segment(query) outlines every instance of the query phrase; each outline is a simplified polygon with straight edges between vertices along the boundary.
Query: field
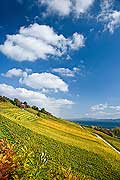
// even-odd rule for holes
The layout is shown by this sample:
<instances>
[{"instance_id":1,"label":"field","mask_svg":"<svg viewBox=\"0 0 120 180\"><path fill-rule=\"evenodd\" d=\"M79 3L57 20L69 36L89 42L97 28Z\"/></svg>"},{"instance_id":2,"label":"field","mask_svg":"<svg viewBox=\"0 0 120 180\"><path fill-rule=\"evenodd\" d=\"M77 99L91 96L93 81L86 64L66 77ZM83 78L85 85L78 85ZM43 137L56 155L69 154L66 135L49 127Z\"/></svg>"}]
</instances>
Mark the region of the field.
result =
<instances>
[{"instance_id":1,"label":"field","mask_svg":"<svg viewBox=\"0 0 120 180\"><path fill-rule=\"evenodd\" d=\"M114 147L118 150L120 151L120 139L118 139L114 137L112 137L102 132L96 130L92 130L93 131L92 132L96 133L106 140L108 142ZM90 132L91 130L90 128L89 128L87 128L85 129L89 129Z\"/></svg>"},{"instance_id":2,"label":"field","mask_svg":"<svg viewBox=\"0 0 120 180\"><path fill-rule=\"evenodd\" d=\"M120 180L120 155L118 154L102 141L96 137L94 133L88 129L82 129L79 125L60 119L59 119L43 114L39 117L36 115L37 113L31 109L25 110L19 108L7 102L0 102L0 138L5 137L12 143L16 145L16 151L21 154L21 148L26 147L28 151L34 153L34 158L33 160L35 165L37 166L32 168L31 173L35 173L34 174L34 179L49 179L48 177L47 170L56 168L62 165L65 169L71 167L73 174L82 179L97 180ZM39 162L40 156L44 151L47 156L48 160L48 164L45 169L41 170L39 168ZM40 171L42 172L37 177L37 173ZM36 173L33 172L35 168L37 168ZM114 138L111 138L111 141L114 141ZM119 145L119 141L117 141L118 147Z\"/></svg>"}]
</instances>

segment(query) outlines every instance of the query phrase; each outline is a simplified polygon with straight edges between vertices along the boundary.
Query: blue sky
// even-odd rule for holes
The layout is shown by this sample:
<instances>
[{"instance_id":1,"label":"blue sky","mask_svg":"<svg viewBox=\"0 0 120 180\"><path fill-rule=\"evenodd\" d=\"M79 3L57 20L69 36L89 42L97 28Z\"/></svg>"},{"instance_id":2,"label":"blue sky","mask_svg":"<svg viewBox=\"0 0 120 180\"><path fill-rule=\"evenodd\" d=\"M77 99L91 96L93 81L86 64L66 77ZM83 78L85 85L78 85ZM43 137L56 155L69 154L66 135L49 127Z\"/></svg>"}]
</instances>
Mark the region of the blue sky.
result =
<instances>
[{"instance_id":1,"label":"blue sky","mask_svg":"<svg viewBox=\"0 0 120 180\"><path fill-rule=\"evenodd\" d=\"M40 107L45 107L47 110L60 117L71 118L87 117L102 118L116 118L120 117L120 44L120 0L62 0L58 2L57 0L13 0L12 2L8 0L2 0L0 3L0 94L13 98L18 97L19 99L28 101L31 105L34 104Z\"/></svg>"}]
</instances>

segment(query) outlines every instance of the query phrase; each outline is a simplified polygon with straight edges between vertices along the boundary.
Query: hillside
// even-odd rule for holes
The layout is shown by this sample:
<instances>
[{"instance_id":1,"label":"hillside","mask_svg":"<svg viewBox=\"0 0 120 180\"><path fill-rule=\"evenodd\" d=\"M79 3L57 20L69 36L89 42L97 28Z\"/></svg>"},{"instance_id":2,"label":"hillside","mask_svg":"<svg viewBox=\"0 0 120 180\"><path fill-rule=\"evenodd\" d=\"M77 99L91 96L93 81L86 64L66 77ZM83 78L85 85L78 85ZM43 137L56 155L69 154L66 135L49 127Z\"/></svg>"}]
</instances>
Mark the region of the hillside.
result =
<instances>
[{"instance_id":1,"label":"hillside","mask_svg":"<svg viewBox=\"0 0 120 180\"><path fill-rule=\"evenodd\" d=\"M74 175L81 179L98 180L120 180L120 155L98 138L96 136L94 132L89 130L89 128L82 128L78 125L52 116L48 114L42 113L37 117L37 111L30 108L30 107L25 109L19 108L9 102L0 102L0 138L7 137L10 143L16 144L16 150L18 154L22 153L22 148L26 148L28 152L33 152L34 156L33 160L35 165L31 170L31 179L53 179L53 178L48 177L47 171L50 169L56 169L62 165L66 169L71 168ZM46 153L48 164L47 162L46 168L40 169L39 166L40 156L42 153ZM30 179L27 176L23 179ZM114 140L111 136L111 141ZM120 143L118 140L116 144Z\"/></svg>"}]
</instances>

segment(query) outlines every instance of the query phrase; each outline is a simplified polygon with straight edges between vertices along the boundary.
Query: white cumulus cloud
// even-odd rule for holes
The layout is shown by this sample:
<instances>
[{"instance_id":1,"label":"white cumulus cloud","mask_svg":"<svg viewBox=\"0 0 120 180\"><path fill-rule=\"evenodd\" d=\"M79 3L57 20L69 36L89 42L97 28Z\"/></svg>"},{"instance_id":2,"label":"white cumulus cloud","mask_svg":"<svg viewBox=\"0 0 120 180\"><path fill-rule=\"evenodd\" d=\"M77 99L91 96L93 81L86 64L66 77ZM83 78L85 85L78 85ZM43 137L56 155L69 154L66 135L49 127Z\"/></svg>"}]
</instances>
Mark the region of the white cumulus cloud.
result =
<instances>
[{"instance_id":1,"label":"white cumulus cloud","mask_svg":"<svg viewBox=\"0 0 120 180\"><path fill-rule=\"evenodd\" d=\"M73 14L76 16L74 17L79 17L81 14L86 13L86 12L91 6L94 2L94 0L59 0L61 1L55 0L38 0L39 3L43 5L46 5L47 7L47 13L55 13L59 15L60 16L67 16L71 14Z\"/></svg>"},{"instance_id":2,"label":"white cumulus cloud","mask_svg":"<svg viewBox=\"0 0 120 180\"><path fill-rule=\"evenodd\" d=\"M52 69L52 72L58 73L62 76L74 77L76 73L79 73L80 72L80 68L75 67L71 70L68 68L56 68Z\"/></svg>"},{"instance_id":3,"label":"white cumulus cloud","mask_svg":"<svg viewBox=\"0 0 120 180\"><path fill-rule=\"evenodd\" d=\"M30 104L32 105L36 105L41 108L42 107L47 108L45 109L52 113L58 116L63 115L63 110L70 106L74 104L73 101L66 99L57 99L49 97L42 93L29 90L28 90L24 88L15 88L12 86L5 84L0 84L0 94L6 96L10 98L16 98L16 97L22 101L26 101ZM62 110L62 114L60 114L61 112Z\"/></svg>"},{"instance_id":4,"label":"white cumulus cloud","mask_svg":"<svg viewBox=\"0 0 120 180\"><path fill-rule=\"evenodd\" d=\"M51 56L57 56L59 57L67 54L68 50L78 50L78 49L83 47L85 43L85 39L83 35L75 32L72 37L66 38L61 33L60 35L56 33L52 27L45 25L40 25L36 23L35 23L33 24L32 24L27 27L21 27L18 34L12 35L7 35L6 39L4 43L0 45L0 51L8 57L17 61L34 61L38 59L48 59L50 55Z\"/></svg>"},{"instance_id":5,"label":"white cumulus cloud","mask_svg":"<svg viewBox=\"0 0 120 180\"><path fill-rule=\"evenodd\" d=\"M14 68L13 68L9 70L5 73L2 73L2 76L11 78L12 77L17 77L26 76L28 72L29 73L33 72L32 71L31 69L27 69L27 67L25 70Z\"/></svg>"},{"instance_id":6,"label":"white cumulus cloud","mask_svg":"<svg viewBox=\"0 0 120 180\"><path fill-rule=\"evenodd\" d=\"M65 16L69 14L70 12L71 7L72 9L72 4L70 0L59 0L61 1L55 0L39 0L39 4L40 3L44 5L47 5L48 7L48 12L52 12L53 11L57 13L59 13L60 16Z\"/></svg>"},{"instance_id":7,"label":"white cumulus cloud","mask_svg":"<svg viewBox=\"0 0 120 180\"><path fill-rule=\"evenodd\" d=\"M72 2L75 2L75 6L73 6L73 10L74 10L76 15L79 17L79 15L85 13L90 7L94 2L94 0L76 0Z\"/></svg>"},{"instance_id":8,"label":"white cumulus cloud","mask_svg":"<svg viewBox=\"0 0 120 180\"><path fill-rule=\"evenodd\" d=\"M68 85L59 77L53 74L49 73L45 73L47 72L43 73L33 73L24 77L20 79L20 82L32 88L40 90L43 89L45 89L57 91L67 92L68 90Z\"/></svg>"}]
</instances>

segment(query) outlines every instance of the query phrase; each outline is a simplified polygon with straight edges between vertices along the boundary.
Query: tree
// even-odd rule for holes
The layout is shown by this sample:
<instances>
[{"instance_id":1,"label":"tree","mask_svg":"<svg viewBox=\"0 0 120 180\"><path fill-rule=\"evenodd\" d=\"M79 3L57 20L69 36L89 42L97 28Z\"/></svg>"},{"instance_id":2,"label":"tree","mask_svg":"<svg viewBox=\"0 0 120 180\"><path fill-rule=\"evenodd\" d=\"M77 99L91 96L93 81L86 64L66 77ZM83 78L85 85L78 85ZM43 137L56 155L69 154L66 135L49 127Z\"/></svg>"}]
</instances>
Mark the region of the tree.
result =
<instances>
[{"instance_id":1,"label":"tree","mask_svg":"<svg viewBox=\"0 0 120 180\"><path fill-rule=\"evenodd\" d=\"M7 100L5 96L0 96L0 101L5 102L7 102Z\"/></svg>"},{"instance_id":2,"label":"tree","mask_svg":"<svg viewBox=\"0 0 120 180\"><path fill-rule=\"evenodd\" d=\"M14 101L16 106L20 107L21 103L19 100L20 99L15 98Z\"/></svg>"},{"instance_id":3,"label":"tree","mask_svg":"<svg viewBox=\"0 0 120 180\"><path fill-rule=\"evenodd\" d=\"M46 113L46 112L45 108L43 108L39 111L42 113Z\"/></svg>"},{"instance_id":4,"label":"tree","mask_svg":"<svg viewBox=\"0 0 120 180\"><path fill-rule=\"evenodd\" d=\"M14 100L9 99L9 102L13 104L14 106L15 104Z\"/></svg>"},{"instance_id":5,"label":"tree","mask_svg":"<svg viewBox=\"0 0 120 180\"><path fill-rule=\"evenodd\" d=\"M39 111L39 108L36 106L32 106L32 109Z\"/></svg>"}]
</instances>

